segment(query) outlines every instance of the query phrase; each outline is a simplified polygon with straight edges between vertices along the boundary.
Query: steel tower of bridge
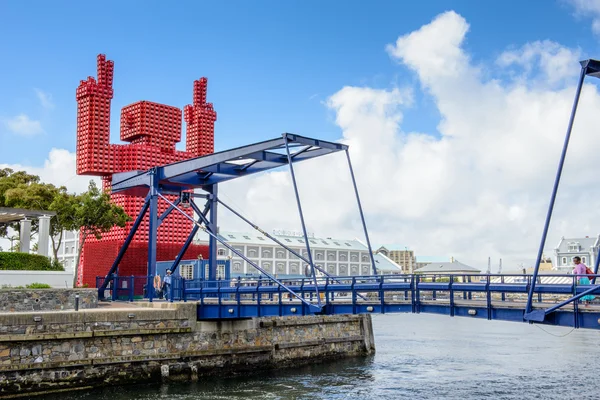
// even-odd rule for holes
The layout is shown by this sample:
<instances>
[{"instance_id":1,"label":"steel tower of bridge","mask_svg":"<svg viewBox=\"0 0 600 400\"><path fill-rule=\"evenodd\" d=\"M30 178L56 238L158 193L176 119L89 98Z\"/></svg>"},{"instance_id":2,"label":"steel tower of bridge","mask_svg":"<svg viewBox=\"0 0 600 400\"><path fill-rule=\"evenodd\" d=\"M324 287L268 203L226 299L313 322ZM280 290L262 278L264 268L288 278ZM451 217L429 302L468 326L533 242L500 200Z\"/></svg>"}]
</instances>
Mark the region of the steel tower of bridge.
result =
<instances>
[{"instance_id":1,"label":"steel tower of bridge","mask_svg":"<svg viewBox=\"0 0 600 400\"><path fill-rule=\"evenodd\" d=\"M207 81L204 77L193 82L193 103L184 107L186 126L186 151L177 151L175 146L181 140L182 112L177 107L146 101L139 101L124 107L121 111L120 122L120 139L129 144L110 144L111 101L113 97L114 62L101 53L97 58L97 79L90 77L81 81L76 91L77 108L77 174L101 176L104 190L110 190L113 173L148 169L157 165L167 164L213 153L214 149L214 126L217 116L212 104L207 102ZM132 221L123 228L115 227L99 239L88 237L82 251L82 259L77 278L78 284L95 285L95 276L106 274L132 226ZM190 232L191 224L182 214L174 214L163 220L157 235L157 260L173 260ZM142 221L119 271L123 275L142 275L146 273L148 245L148 219ZM135 218L145 199L134 194L111 193L111 200L116 204L123 207L127 214ZM197 258L198 254L208 255L205 246L190 245L185 257ZM157 207L162 212L169 206L162 201Z\"/></svg>"}]
</instances>

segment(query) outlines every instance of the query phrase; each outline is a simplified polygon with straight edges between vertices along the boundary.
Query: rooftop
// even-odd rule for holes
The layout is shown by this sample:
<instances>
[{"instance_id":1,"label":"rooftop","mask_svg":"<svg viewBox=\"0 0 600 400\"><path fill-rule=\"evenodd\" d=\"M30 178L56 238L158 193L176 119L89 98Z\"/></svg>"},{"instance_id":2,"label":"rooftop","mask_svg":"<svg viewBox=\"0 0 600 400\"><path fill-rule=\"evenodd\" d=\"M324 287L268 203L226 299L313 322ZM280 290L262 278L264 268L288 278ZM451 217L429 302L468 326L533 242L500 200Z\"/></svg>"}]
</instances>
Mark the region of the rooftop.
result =
<instances>
[{"instance_id":1,"label":"rooftop","mask_svg":"<svg viewBox=\"0 0 600 400\"><path fill-rule=\"evenodd\" d=\"M436 262L428 264L425 266L416 270L415 272L420 273L440 273L461 272L478 273L482 272L478 269L467 265L455 260L454 262Z\"/></svg>"},{"instance_id":2,"label":"rooftop","mask_svg":"<svg viewBox=\"0 0 600 400\"><path fill-rule=\"evenodd\" d=\"M56 212L52 211L38 210L31 210L16 208L10 208L0 207L0 224L5 224L19 221L28 218L38 218L42 216L55 216Z\"/></svg>"}]
</instances>

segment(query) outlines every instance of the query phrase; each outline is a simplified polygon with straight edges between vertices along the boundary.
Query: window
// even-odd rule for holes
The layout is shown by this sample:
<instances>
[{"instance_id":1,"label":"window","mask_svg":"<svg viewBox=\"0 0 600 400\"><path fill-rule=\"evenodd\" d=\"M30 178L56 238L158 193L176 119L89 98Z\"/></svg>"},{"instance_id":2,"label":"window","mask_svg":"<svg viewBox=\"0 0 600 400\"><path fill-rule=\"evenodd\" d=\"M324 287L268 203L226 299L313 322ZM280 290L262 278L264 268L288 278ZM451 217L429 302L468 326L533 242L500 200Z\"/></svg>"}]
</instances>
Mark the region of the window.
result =
<instances>
[{"instance_id":1,"label":"window","mask_svg":"<svg viewBox=\"0 0 600 400\"><path fill-rule=\"evenodd\" d=\"M287 238L285 238L285 242L286 241L291 243L291 240Z\"/></svg>"},{"instance_id":2,"label":"window","mask_svg":"<svg viewBox=\"0 0 600 400\"><path fill-rule=\"evenodd\" d=\"M189 264L182 264L180 268L180 273L181 277L187 280L191 280L194 278L193 269L193 265Z\"/></svg>"},{"instance_id":3,"label":"window","mask_svg":"<svg viewBox=\"0 0 600 400\"><path fill-rule=\"evenodd\" d=\"M322 243L326 245L329 245L329 243L323 240L322 239Z\"/></svg>"},{"instance_id":4,"label":"window","mask_svg":"<svg viewBox=\"0 0 600 400\"><path fill-rule=\"evenodd\" d=\"M248 251L248 255L253 257L257 255L257 250L255 249L249 249Z\"/></svg>"},{"instance_id":5,"label":"window","mask_svg":"<svg viewBox=\"0 0 600 400\"><path fill-rule=\"evenodd\" d=\"M314 240L310 240L311 243L316 244L318 243Z\"/></svg>"},{"instance_id":6,"label":"window","mask_svg":"<svg viewBox=\"0 0 600 400\"><path fill-rule=\"evenodd\" d=\"M337 242L332 242L336 245L339 246L341 245Z\"/></svg>"},{"instance_id":7,"label":"window","mask_svg":"<svg viewBox=\"0 0 600 400\"><path fill-rule=\"evenodd\" d=\"M244 236L244 237L246 240L250 240L252 239L248 236Z\"/></svg>"},{"instance_id":8,"label":"window","mask_svg":"<svg viewBox=\"0 0 600 400\"><path fill-rule=\"evenodd\" d=\"M228 234L228 237L232 239L235 239L235 236L230 234Z\"/></svg>"},{"instance_id":9,"label":"window","mask_svg":"<svg viewBox=\"0 0 600 400\"><path fill-rule=\"evenodd\" d=\"M285 258L285 252L282 250L278 250L277 253L276 252L278 258Z\"/></svg>"},{"instance_id":10,"label":"window","mask_svg":"<svg viewBox=\"0 0 600 400\"><path fill-rule=\"evenodd\" d=\"M564 257L562 259L562 265L567 265L567 259L568 258Z\"/></svg>"},{"instance_id":11,"label":"window","mask_svg":"<svg viewBox=\"0 0 600 400\"><path fill-rule=\"evenodd\" d=\"M259 236L257 238L262 241L266 240L263 238L264 237Z\"/></svg>"},{"instance_id":12,"label":"window","mask_svg":"<svg viewBox=\"0 0 600 400\"><path fill-rule=\"evenodd\" d=\"M358 261L358 256L356 254L352 254L351 257L351 261Z\"/></svg>"},{"instance_id":13,"label":"window","mask_svg":"<svg viewBox=\"0 0 600 400\"><path fill-rule=\"evenodd\" d=\"M584 257L586 256L582 257L582 263L585 264L586 264L586 257Z\"/></svg>"},{"instance_id":14,"label":"window","mask_svg":"<svg viewBox=\"0 0 600 400\"><path fill-rule=\"evenodd\" d=\"M262 251L262 256L267 258L270 257L271 257L271 251L267 249L266 249Z\"/></svg>"},{"instance_id":15,"label":"window","mask_svg":"<svg viewBox=\"0 0 600 400\"><path fill-rule=\"evenodd\" d=\"M316 255L316 259L318 260L322 260L323 259L323 255L321 253L317 253Z\"/></svg>"},{"instance_id":16,"label":"window","mask_svg":"<svg viewBox=\"0 0 600 400\"><path fill-rule=\"evenodd\" d=\"M578 242L570 242L569 245L569 252L575 252L580 251L580 246Z\"/></svg>"},{"instance_id":17,"label":"window","mask_svg":"<svg viewBox=\"0 0 600 400\"><path fill-rule=\"evenodd\" d=\"M351 247L351 245L350 244L346 242L345 245L349 247Z\"/></svg>"},{"instance_id":18,"label":"window","mask_svg":"<svg viewBox=\"0 0 600 400\"><path fill-rule=\"evenodd\" d=\"M225 249L218 249L217 254L219 256L226 256L227 253Z\"/></svg>"},{"instance_id":19,"label":"window","mask_svg":"<svg viewBox=\"0 0 600 400\"><path fill-rule=\"evenodd\" d=\"M303 243L305 243L302 239L298 239L298 242Z\"/></svg>"},{"instance_id":20,"label":"window","mask_svg":"<svg viewBox=\"0 0 600 400\"><path fill-rule=\"evenodd\" d=\"M363 261L368 261L369 257L367 254L363 254L362 257L362 261L365 262Z\"/></svg>"}]
</instances>

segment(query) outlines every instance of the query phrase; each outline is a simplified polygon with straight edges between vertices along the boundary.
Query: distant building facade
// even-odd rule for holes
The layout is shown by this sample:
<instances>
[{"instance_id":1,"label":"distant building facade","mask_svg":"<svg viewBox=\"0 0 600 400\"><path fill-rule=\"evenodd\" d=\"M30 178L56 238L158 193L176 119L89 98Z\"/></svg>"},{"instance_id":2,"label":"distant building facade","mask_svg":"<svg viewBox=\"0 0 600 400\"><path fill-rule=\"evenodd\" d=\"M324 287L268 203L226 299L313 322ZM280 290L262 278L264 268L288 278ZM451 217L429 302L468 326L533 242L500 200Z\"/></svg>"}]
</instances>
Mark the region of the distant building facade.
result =
<instances>
[{"instance_id":1,"label":"distant building facade","mask_svg":"<svg viewBox=\"0 0 600 400\"><path fill-rule=\"evenodd\" d=\"M58 261L65 267L65 270L69 270L74 271L75 266L78 256L79 235L79 231L62 231L62 240L58 250L57 257Z\"/></svg>"},{"instance_id":2,"label":"distant building facade","mask_svg":"<svg viewBox=\"0 0 600 400\"><path fill-rule=\"evenodd\" d=\"M305 263L290 252L258 232L254 233L226 232L220 231L219 236L236 250L268 272L279 277L303 277ZM332 275L349 276L373 275L371 263L367 245L358 240L349 240L326 238L308 237L314 264ZM231 259L231 277L261 274L253 266L224 246L219 243L217 250L218 259ZM378 275L385 274L399 274L403 271L400 266L383 254L374 254L375 262ZM303 236L273 235L287 246L307 258L306 244ZM204 244L208 243L208 238L196 238L195 243Z\"/></svg>"},{"instance_id":3,"label":"distant building facade","mask_svg":"<svg viewBox=\"0 0 600 400\"><path fill-rule=\"evenodd\" d=\"M412 273L416 268L414 251L407 248L402 248L397 246L391 245L383 245L376 250L376 254L381 254L385 256L400 266L402 270L402 273L408 274Z\"/></svg>"},{"instance_id":4,"label":"distant building facade","mask_svg":"<svg viewBox=\"0 0 600 400\"><path fill-rule=\"evenodd\" d=\"M554 265L557 270L563 272L570 271L573 267L572 260L574 256L579 256L584 264L591 266L595 264L600 245L600 235L595 237L573 238L568 238L562 237L556 248L554 250Z\"/></svg>"}]
</instances>

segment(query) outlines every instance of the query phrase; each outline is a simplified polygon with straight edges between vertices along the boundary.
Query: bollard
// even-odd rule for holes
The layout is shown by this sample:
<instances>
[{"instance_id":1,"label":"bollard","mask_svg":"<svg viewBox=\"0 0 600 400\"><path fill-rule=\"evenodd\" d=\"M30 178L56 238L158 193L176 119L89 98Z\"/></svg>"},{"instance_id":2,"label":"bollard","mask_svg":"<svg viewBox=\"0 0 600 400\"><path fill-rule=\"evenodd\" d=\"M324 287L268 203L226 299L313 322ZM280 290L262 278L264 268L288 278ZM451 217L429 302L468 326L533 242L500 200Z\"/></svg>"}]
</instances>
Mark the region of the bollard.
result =
<instances>
[{"instance_id":1,"label":"bollard","mask_svg":"<svg viewBox=\"0 0 600 400\"><path fill-rule=\"evenodd\" d=\"M75 311L78 311L79 309L79 301L80 297L79 294L76 294L75 299Z\"/></svg>"}]
</instances>

